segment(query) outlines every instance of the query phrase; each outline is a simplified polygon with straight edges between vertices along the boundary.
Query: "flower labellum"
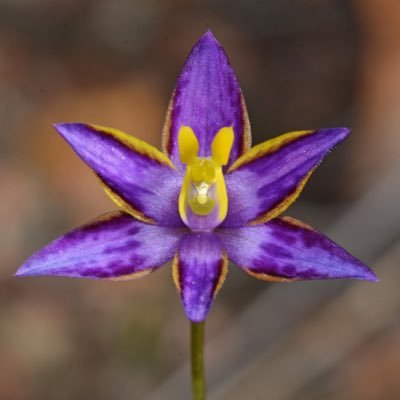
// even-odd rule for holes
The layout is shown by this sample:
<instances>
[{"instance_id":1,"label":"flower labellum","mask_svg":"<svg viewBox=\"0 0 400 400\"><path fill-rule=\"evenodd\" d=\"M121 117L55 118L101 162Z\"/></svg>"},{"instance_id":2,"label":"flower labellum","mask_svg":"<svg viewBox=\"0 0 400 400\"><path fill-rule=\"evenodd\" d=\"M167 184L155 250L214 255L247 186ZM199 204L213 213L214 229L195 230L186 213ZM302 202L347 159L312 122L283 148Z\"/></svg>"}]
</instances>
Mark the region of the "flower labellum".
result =
<instances>
[{"instance_id":1,"label":"flower labellum","mask_svg":"<svg viewBox=\"0 0 400 400\"><path fill-rule=\"evenodd\" d=\"M117 130L83 123L59 123L54 127L98 177L106 192L121 210L107 214L55 240L28 259L17 272L16 276L35 276L46 275L100 279L124 280L142 277L172 260L173 277L187 315L192 322L201 322L207 317L212 301L226 278L228 258L253 277L272 282L286 282L303 280L349 278L376 281L376 277L370 269L334 242L301 221L281 215L297 198L314 170L331 149L345 138L350 131L346 128L318 129L288 133L250 148L251 134L245 103L235 75L223 49L211 33L207 32L192 49L172 95L163 132L163 152L140 140Z\"/></svg>"}]
</instances>

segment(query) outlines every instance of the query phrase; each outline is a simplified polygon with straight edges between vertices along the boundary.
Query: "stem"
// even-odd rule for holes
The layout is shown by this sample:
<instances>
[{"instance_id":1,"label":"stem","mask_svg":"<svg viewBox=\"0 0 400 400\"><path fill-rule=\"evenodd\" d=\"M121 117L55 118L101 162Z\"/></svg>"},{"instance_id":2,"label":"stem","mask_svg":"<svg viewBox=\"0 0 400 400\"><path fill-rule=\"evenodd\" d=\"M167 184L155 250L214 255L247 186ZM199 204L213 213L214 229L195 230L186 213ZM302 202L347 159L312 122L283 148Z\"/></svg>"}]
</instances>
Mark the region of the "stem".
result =
<instances>
[{"instance_id":1,"label":"stem","mask_svg":"<svg viewBox=\"0 0 400 400\"><path fill-rule=\"evenodd\" d=\"M204 354L203 350L204 342L204 322L197 323L191 322L191 366L192 378L193 400L206 400L206 388L204 370Z\"/></svg>"}]
</instances>

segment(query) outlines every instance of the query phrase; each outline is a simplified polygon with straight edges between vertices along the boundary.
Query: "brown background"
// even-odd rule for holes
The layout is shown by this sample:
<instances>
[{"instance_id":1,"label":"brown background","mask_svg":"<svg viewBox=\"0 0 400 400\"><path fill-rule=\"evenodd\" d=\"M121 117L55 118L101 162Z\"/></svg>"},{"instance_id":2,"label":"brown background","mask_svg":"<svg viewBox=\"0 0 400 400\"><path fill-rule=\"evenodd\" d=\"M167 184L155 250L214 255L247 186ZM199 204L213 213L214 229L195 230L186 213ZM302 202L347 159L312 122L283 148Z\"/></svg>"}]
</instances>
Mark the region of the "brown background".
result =
<instances>
[{"instance_id":1,"label":"brown background","mask_svg":"<svg viewBox=\"0 0 400 400\"><path fill-rule=\"evenodd\" d=\"M208 318L207 358L211 400L306 400L313 399L388 400L400 398L400 266L400 161L400 2L396 0L229 0L210 1L113 0L1 0L0 5L0 222L0 400L60 400L189 399L188 346L188 325L171 280L169 266L139 281L116 283L52 278L18 279L11 276L26 257L58 235L114 207L90 172L52 128L52 122L81 121L116 127L159 146L162 124L171 91L189 49L209 27L227 50L246 97L253 130L255 144L286 131L321 127L352 126L352 136L331 154L314 175L300 200L289 212L322 230L373 267L381 280L379 284L333 281L270 285L250 278L233 266Z\"/></svg>"}]
</instances>

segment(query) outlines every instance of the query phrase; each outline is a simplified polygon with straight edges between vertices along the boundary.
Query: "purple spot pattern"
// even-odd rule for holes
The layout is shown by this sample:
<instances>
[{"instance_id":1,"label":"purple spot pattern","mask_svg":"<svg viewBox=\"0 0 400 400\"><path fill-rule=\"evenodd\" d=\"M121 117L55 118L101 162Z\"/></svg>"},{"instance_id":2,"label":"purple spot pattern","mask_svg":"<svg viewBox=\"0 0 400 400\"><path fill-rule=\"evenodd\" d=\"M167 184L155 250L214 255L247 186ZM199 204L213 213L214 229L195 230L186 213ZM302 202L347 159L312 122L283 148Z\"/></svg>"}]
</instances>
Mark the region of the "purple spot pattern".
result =
<instances>
[{"instance_id":1,"label":"purple spot pattern","mask_svg":"<svg viewBox=\"0 0 400 400\"><path fill-rule=\"evenodd\" d=\"M171 159L178 168L185 169L180 160L178 145L178 133L182 125L190 126L194 131L199 141L199 156L206 157L211 155L211 144L216 134L222 127L233 126L235 137L233 146L231 151L229 165L233 162L243 153L244 133L245 126L244 121L244 112L242 107L240 87L224 50L211 33L207 32L194 47L187 59L175 88L170 119L167 123L169 127L166 148Z\"/></svg>"},{"instance_id":2,"label":"purple spot pattern","mask_svg":"<svg viewBox=\"0 0 400 400\"><path fill-rule=\"evenodd\" d=\"M281 218L276 218L264 224L249 227L218 229L218 235L228 253L229 259L242 268L248 269L252 272L286 278L303 280L346 278L363 279L375 281L376 277L369 268L327 237L318 232L299 226Z\"/></svg>"},{"instance_id":3,"label":"purple spot pattern","mask_svg":"<svg viewBox=\"0 0 400 400\"><path fill-rule=\"evenodd\" d=\"M337 128L335 129L322 129L308 135L284 144L280 149L260 157L242 166L225 176L229 201L229 205L227 217L223 223L222 227L239 227L263 215L275 207L294 192L304 178L328 153L333 147L345 138L349 131L345 128Z\"/></svg>"},{"instance_id":4,"label":"purple spot pattern","mask_svg":"<svg viewBox=\"0 0 400 400\"><path fill-rule=\"evenodd\" d=\"M135 209L141 212L146 216L153 219L162 226L178 227L184 225L179 216L178 205L178 199L182 181L182 175L170 167L160 162L133 150L113 137L102 131L85 124L73 123L69 124L59 124L55 127L85 163L89 165L104 183Z\"/></svg>"},{"instance_id":5,"label":"purple spot pattern","mask_svg":"<svg viewBox=\"0 0 400 400\"><path fill-rule=\"evenodd\" d=\"M180 282L182 302L186 313L189 319L194 322L199 322L204 320L207 315L213 299L218 282L221 276L223 263L223 250L221 242L215 234L211 233L192 233L185 236L180 243L178 253L179 257L178 266Z\"/></svg>"},{"instance_id":6,"label":"purple spot pattern","mask_svg":"<svg viewBox=\"0 0 400 400\"><path fill-rule=\"evenodd\" d=\"M172 258L177 248L179 239L183 234L182 230L169 228L146 224L136 220L126 213L118 212L102 217L57 239L36 253L21 266L16 275L21 276L31 276L46 275L87 278L114 278L142 271L155 269L161 266Z\"/></svg>"}]
</instances>

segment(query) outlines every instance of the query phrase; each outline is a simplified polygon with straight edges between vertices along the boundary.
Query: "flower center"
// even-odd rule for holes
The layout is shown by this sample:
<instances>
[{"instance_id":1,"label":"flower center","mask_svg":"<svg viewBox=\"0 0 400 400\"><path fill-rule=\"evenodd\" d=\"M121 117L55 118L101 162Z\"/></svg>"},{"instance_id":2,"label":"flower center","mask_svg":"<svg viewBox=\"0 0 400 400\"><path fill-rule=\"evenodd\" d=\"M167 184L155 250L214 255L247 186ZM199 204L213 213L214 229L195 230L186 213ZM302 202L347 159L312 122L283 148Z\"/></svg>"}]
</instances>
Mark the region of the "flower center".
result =
<instances>
[{"instance_id":1,"label":"flower center","mask_svg":"<svg viewBox=\"0 0 400 400\"><path fill-rule=\"evenodd\" d=\"M185 224L193 230L209 231L213 229L217 226L225 219L228 209L228 199L225 182L222 170L222 166L227 164L232 146L234 137L233 131L232 127L225 127L219 130L212 143L211 148L211 157L198 157L199 147L198 141L193 131L190 127L182 126L178 136L180 156L182 163L186 164L186 170L179 198L179 209L180 215Z\"/></svg>"}]
</instances>

